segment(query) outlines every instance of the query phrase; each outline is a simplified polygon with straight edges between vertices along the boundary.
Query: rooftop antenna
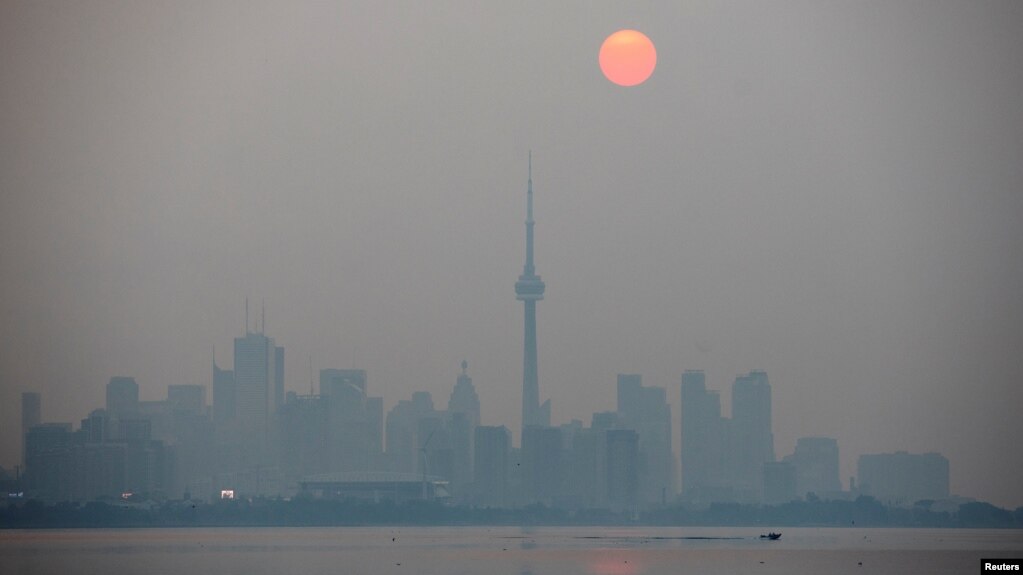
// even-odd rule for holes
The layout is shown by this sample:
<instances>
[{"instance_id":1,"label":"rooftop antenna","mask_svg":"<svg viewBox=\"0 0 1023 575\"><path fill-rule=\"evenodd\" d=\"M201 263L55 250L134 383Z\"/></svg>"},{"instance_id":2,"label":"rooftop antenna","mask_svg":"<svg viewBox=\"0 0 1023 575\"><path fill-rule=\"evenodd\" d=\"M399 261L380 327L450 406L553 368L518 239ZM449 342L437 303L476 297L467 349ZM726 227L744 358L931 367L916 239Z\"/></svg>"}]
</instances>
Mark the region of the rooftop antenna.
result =
<instances>
[{"instance_id":1,"label":"rooftop antenna","mask_svg":"<svg viewBox=\"0 0 1023 575\"><path fill-rule=\"evenodd\" d=\"M265 297L262 301L262 309L261 324L261 328L260 332L261 334L265 334Z\"/></svg>"},{"instance_id":2,"label":"rooftop antenna","mask_svg":"<svg viewBox=\"0 0 1023 575\"><path fill-rule=\"evenodd\" d=\"M246 295L245 302L245 330L246 336L249 332L249 313L248 298Z\"/></svg>"},{"instance_id":3,"label":"rooftop antenna","mask_svg":"<svg viewBox=\"0 0 1023 575\"><path fill-rule=\"evenodd\" d=\"M310 392L310 396L314 395L314 382L312 362L312 357L313 356L309 355L309 378Z\"/></svg>"}]
</instances>

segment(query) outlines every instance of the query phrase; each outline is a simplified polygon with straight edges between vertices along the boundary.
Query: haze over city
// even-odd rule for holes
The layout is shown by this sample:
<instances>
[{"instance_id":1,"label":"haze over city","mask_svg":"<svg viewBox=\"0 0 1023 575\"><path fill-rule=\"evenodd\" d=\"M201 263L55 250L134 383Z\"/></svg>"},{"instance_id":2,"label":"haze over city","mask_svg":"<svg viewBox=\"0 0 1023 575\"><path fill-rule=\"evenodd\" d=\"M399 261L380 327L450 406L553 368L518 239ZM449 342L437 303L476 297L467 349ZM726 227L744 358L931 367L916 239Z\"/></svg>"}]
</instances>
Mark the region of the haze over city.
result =
<instances>
[{"instance_id":1,"label":"haze over city","mask_svg":"<svg viewBox=\"0 0 1023 575\"><path fill-rule=\"evenodd\" d=\"M418 390L444 401L467 359L486 425L506 425L520 442L524 318L513 287L522 267L528 153L532 150L537 270L547 287L537 311L540 400L550 398L554 425L615 409L617 374L642 373L644 385L666 387L678 453L680 375L699 368L726 400L736 375L762 369L771 376L775 453L789 454L800 436L838 438L843 485L855 473L858 454L939 451L951 462L951 492L1010 507L1023 505L1021 356L1023 252L1023 112L1020 108L1023 8L1013 2L906 2L878 8L863 4L666 3L623 7L613 3L335 7L247 2L152 5L9 3L0 8L0 461L9 470L20 462L20 393L41 392L44 421L78 422L103 401L111 376L134 376L143 399L161 399L170 384L211 384L211 362L231 366L233 339L245 334L245 299L254 325L266 307L264 331L287 350L285 390L306 393L322 368L361 368L386 411ZM657 69L646 83L626 89L607 82L595 62L601 40L620 27L642 29L657 46Z\"/></svg>"}]
</instances>

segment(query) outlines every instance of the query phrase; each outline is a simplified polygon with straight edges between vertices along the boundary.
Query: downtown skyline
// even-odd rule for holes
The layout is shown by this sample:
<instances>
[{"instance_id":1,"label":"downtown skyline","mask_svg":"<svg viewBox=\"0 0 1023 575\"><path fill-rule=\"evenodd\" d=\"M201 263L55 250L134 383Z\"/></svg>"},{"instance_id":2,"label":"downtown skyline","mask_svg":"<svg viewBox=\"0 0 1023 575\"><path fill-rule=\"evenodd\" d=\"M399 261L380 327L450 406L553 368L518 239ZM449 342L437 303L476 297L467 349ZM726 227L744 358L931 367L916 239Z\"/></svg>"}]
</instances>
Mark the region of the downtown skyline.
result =
<instances>
[{"instance_id":1,"label":"downtown skyline","mask_svg":"<svg viewBox=\"0 0 1023 575\"><path fill-rule=\"evenodd\" d=\"M946 511L976 499L950 491L949 460L938 453L860 454L857 474L844 489L839 476L839 446L835 438L802 437L792 454L777 459L773 447L771 386L763 370L736 377L733 388L731 417L722 417L719 391L706 389L703 371L686 370L681 379L684 425L681 431L682 491L678 482L678 460L672 452L671 412L664 387L644 386L640 374L618 374L616 410L592 414L591 424L576 420L555 426L533 424L523 427L522 446L513 448L507 426L486 426L480 417L480 402L464 361L445 410L434 403L429 392L417 391L384 414L382 398L372 396L365 369L320 369L319 393L282 393L285 351L265 334L254 330L235 340L234 370L222 370L214 362L212 394L203 385L169 385L165 400L141 399L135 378L114 376L106 386L105 406L90 411L80 424L42 420L40 393L27 392L22 395L22 434L26 451L20 473L3 476L10 499L31 498L50 502L122 499L160 501L296 496L318 499L440 499L458 505L517 507L538 503L562 509L650 510L680 504L702 509L714 502L765 505L826 501L849 502L901 506L933 504Z\"/></svg>"},{"instance_id":2,"label":"downtown skyline","mask_svg":"<svg viewBox=\"0 0 1023 575\"><path fill-rule=\"evenodd\" d=\"M479 401L464 359L447 410L436 411L429 391L414 389L410 398L385 411L382 398L369 396L366 369L320 368L318 389L310 372L308 395L286 389L285 349L266 333L265 303L258 319L252 322L246 297L244 335L234 339L233 371L220 368L214 354L209 385L169 385L167 401L145 401L133 376L113 376L106 388L106 409L98 408L82 420L80 435L104 438L90 447L103 449L110 437L136 450L141 437L157 439L148 458L189 461L182 472L153 474L142 483L162 485L157 491L193 491L188 486L213 493L230 486L253 494L264 479L260 469L277 469L266 496L292 492L304 477L325 477L310 470L408 473L426 465L427 445L436 437L452 458L441 477L452 483L447 491L463 504L477 497L472 479L471 436L480 424L507 430L507 421L483 421ZM513 458L525 465L520 472L506 472L500 492L514 490L514 497L497 499L503 505L543 500L546 504L633 506L664 505L676 499L702 505L715 501L786 503L789 488L794 498L816 491L823 497L855 498L861 470L840 480L838 443L834 438L801 437L791 458L799 462L800 444L822 440L833 444L833 459L826 458L833 484L796 493L797 477L822 463L811 458L785 472L775 471L769 485L767 465L793 465L775 455L771 392L764 370L736 376L728 417L723 417L718 390L707 395L704 371L687 369L680 378L681 408L673 418L665 387L643 387L641 374L617 374L617 407L585 418L551 422L549 401L539 404L538 351L535 302L542 300L545 286L535 271L532 155L530 151L526 189L525 266L515 285L516 299L524 302L521 434L504 449L514 447ZM895 493L921 480L943 484L942 488L921 491L936 500L971 496L949 491L949 462L936 452L927 453L944 461L943 477L894 480ZM40 419L39 392L29 392L23 397L22 438ZM197 446L216 443L219 463L196 463L212 457ZM559 482L590 486L572 498ZM602 447L606 432L608 462L590 452L595 444ZM186 417L184 425L205 436L180 435L178 417ZM891 477L893 472L874 466L872 477ZM592 476L584 471L593 465L607 469ZM143 434L136 434L138 416L146 420ZM200 477L213 480L203 489L193 482ZM632 463L612 465L612 453ZM426 468L422 468L423 498L427 497ZM580 445L550 453L553 445ZM456 412L469 417L460 423L451 421ZM791 486L779 477L791 473ZM37 451L36 468L55 464L42 464ZM45 484L57 484L52 473Z\"/></svg>"},{"instance_id":3,"label":"downtown skyline","mask_svg":"<svg viewBox=\"0 0 1023 575\"><path fill-rule=\"evenodd\" d=\"M510 277L521 269L523 167L532 148L541 271L551 287L537 316L540 399L550 398L555 424L613 408L616 373L639 373L647 385L666 387L677 431L679 375L700 368L726 405L733 377L760 368L771 376L776 452L789 453L800 436L840 439L843 481L855 473L856 453L941 451L952 463L952 490L1011 507L1022 505L1023 462L1013 444L1023 434L1020 350L1022 201L1019 13L1014 3L906 4L875 10L859 5L587 5L520 5L478 7L452 2L435 9L256 4L244 12L222 3L200 9L171 5L5 5L0 30L8 60L0 70L0 314L0 466L18 462L19 393L39 391L45 420L78 421L82 406L102 405L102 387L113 375L134 375L143 398L159 398L170 384L208 384L212 345L220 365L231 365L230 341L244 330L243 301L266 302L266 332L289 352L284 389L305 394L319 367L364 368L387 409L419 388L444 397L462 359L469 361L484 421L506 424L519 441L524 311L510 294ZM622 90L603 79L595 58L603 37L622 26L643 30L658 46L657 71L641 86Z\"/></svg>"}]
</instances>

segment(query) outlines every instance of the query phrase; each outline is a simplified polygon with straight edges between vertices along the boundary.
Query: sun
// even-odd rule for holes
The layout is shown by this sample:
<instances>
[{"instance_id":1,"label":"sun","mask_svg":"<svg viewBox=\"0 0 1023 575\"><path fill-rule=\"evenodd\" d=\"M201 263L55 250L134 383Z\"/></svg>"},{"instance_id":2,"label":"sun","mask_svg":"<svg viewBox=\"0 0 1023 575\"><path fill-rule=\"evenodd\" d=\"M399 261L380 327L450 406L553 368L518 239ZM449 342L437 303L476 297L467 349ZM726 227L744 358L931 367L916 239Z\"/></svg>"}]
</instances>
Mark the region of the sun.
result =
<instances>
[{"instance_id":1,"label":"sun","mask_svg":"<svg viewBox=\"0 0 1023 575\"><path fill-rule=\"evenodd\" d=\"M642 83L650 77L656 65L657 56L655 47L651 40L644 34L635 30L625 29L616 32L607 37L600 48L598 60L601 70L608 80L620 86L634 86Z\"/></svg>"}]
</instances>

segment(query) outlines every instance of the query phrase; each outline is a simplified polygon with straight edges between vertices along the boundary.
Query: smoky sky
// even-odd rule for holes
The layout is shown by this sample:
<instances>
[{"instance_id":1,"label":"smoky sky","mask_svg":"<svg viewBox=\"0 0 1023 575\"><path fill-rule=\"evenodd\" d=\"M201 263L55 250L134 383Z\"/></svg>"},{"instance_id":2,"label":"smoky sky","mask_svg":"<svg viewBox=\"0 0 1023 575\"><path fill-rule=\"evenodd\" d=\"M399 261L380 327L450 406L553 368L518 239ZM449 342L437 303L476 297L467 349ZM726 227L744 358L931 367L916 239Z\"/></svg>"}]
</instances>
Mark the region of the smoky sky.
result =
<instances>
[{"instance_id":1,"label":"smoky sky","mask_svg":"<svg viewBox=\"0 0 1023 575\"><path fill-rule=\"evenodd\" d=\"M112 375L136 376L144 399L162 399L170 383L210 383L210 364L232 365L232 340L243 332L246 296L254 325L265 301L265 331L287 350L286 388L307 394L314 368L366 368L371 395L383 396L386 408L422 389L443 408L464 358L481 398L483 423L520 426L523 308L512 290L523 263L527 155L532 149L536 220L536 265L548 288L538 310L540 388L557 424L615 408L616 373L641 373L645 384L667 387L678 441L679 377L684 369L704 369L726 404L736 374L765 369L773 386L775 446L780 456L791 452L797 437L820 435L839 439L844 483L861 453L938 451L950 458L952 492L1011 506L1023 505L1023 385L1023 291L1023 5L1018 2L441 2L415 3L113 2L4 2L0 15L0 465L18 464L20 391L41 391L44 421L78 421L103 403L103 387ZM602 77L595 58L603 38L622 27L642 30L658 47L658 67L646 84L617 87Z\"/></svg>"}]
</instances>

